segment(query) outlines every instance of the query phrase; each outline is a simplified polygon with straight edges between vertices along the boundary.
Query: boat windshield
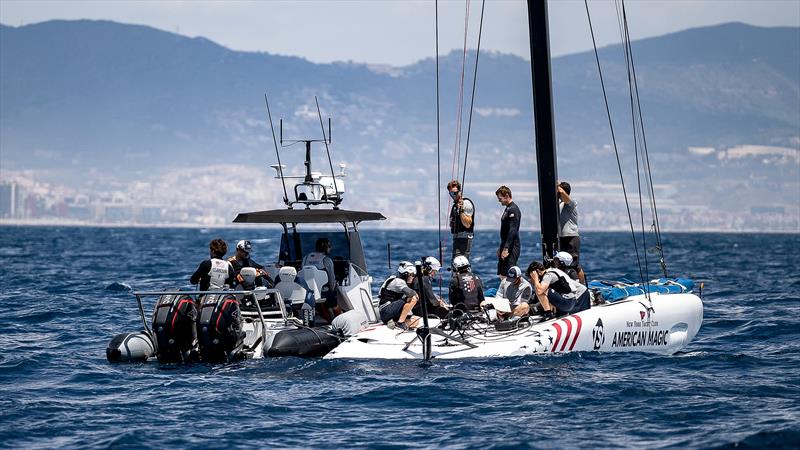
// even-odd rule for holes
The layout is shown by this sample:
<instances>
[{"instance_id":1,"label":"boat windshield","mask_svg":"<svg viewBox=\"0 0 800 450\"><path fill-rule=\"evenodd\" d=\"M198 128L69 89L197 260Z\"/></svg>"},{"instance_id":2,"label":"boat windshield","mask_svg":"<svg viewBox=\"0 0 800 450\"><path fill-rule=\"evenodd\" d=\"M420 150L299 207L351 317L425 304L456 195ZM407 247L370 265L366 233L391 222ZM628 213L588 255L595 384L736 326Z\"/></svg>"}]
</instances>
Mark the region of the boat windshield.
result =
<instances>
[{"instance_id":1,"label":"boat windshield","mask_svg":"<svg viewBox=\"0 0 800 450\"><path fill-rule=\"evenodd\" d=\"M314 231L312 232L295 232L285 233L282 235L279 260L283 265L288 265L300 268L304 256L315 251L315 246L318 239L326 238L331 242L332 246L331 251L329 255L336 266L338 261L350 262L350 247L347 234L341 231Z\"/></svg>"}]
</instances>

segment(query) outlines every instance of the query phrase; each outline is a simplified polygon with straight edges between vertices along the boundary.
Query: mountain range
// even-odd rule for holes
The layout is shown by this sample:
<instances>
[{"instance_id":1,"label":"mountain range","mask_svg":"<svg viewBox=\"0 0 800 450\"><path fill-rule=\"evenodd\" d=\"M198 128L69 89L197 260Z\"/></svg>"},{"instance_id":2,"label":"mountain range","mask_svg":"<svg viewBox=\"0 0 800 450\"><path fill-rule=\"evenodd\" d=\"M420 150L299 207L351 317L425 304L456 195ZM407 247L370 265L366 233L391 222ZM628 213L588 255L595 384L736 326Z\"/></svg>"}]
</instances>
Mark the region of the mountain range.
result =
<instances>
[{"instance_id":1,"label":"mountain range","mask_svg":"<svg viewBox=\"0 0 800 450\"><path fill-rule=\"evenodd\" d=\"M322 137L314 97L319 99L323 118L332 117L333 163L345 162L349 168L347 208L381 208L394 225L434 226L437 214L429 214L444 189L437 186L437 151L435 61L432 57L402 68L350 63L316 64L297 57L231 50L203 38L190 38L144 26L81 20L46 22L18 27L0 26L0 175L32 170L41 180L91 191L128 188L133 184L150 183L148 202L158 203L172 182L185 170L203 171L206 186L217 176L229 178L233 167L259 168L266 178L277 160L263 98L267 92L275 125L288 140ZM667 229L708 228L738 229L767 207L766 227L800 232L800 28L762 28L733 22L632 42L655 190ZM509 184L534 227L538 225L531 103L531 70L529 61L506 53L480 53L466 172L466 190L486 216L478 226L495 226L500 211L492 195L499 184ZM552 68L560 178L573 182L588 227L615 228L627 223L615 155L593 51L554 58ZM440 57L441 153L442 179L446 182L465 159L474 50L466 55L463 109L458 117L462 54L455 51ZM628 193L637 191L626 67L622 46L614 45L598 50ZM227 223L232 211L277 208L283 193L273 180L262 195L244 198L218 193L220 218ZM302 146L282 149L282 162L301 172ZM324 147L316 147L314 161L316 171L327 168ZM183 201L196 203L190 191Z\"/></svg>"}]
</instances>

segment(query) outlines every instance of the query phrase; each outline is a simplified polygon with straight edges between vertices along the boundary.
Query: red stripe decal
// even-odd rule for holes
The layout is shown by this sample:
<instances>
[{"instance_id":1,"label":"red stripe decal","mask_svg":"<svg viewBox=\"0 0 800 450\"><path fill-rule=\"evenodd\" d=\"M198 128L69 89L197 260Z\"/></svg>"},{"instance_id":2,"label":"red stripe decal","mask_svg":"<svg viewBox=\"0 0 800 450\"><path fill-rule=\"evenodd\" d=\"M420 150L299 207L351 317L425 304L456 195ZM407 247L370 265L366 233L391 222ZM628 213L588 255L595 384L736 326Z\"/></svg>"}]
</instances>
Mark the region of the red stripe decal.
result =
<instances>
[{"instance_id":1,"label":"red stripe decal","mask_svg":"<svg viewBox=\"0 0 800 450\"><path fill-rule=\"evenodd\" d=\"M563 341L560 351L564 351L569 340L569 338L571 334L572 328L572 324L570 320L567 319L569 318L565 318L561 320L566 323L566 334Z\"/></svg>"},{"instance_id":2,"label":"red stripe decal","mask_svg":"<svg viewBox=\"0 0 800 450\"><path fill-rule=\"evenodd\" d=\"M555 352L556 348L558 345L561 335L561 328L559 324L554 322L553 326L556 330L557 335L553 346L551 350L551 352Z\"/></svg>"},{"instance_id":3,"label":"red stripe decal","mask_svg":"<svg viewBox=\"0 0 800 450\"><path fill-rule=\"evenodd\" d=\"M173 320L171 324L171 332L174 332L175 321L177 318L177 314L181 307L182 303L193 301L190 299L181 299L178 304L176 308L176 312L174 316L173 315Z\"/></svg>"},{"instance_id":4,"label":"red stripe decal","mask_svg":"<svg viewBox=\"0 0 800 450\"><path fill-rule=\"evenodd\" d=\"M215 328L218 332L219 330L218 326L222 316L222 312L225 310L226 306L230 303L235 302L235 300L229 299L224 301L220 309L220 314L219 312L218 318L215 324Z\"/></svg>"},{"instance_id":5,"label":"red stripe decal","mask_svg":"<svg viewBox=\"0 0 800 450\"><path fill-rule=\"evenodd\" d=\"M582 327L582 321L580 317L576 315L577 316L573 316L575 319L577 323L576 333L572 343L570 346L569 350L572 351L572 350L576 344L577 341Z\"/></svg>"}]
</instances>

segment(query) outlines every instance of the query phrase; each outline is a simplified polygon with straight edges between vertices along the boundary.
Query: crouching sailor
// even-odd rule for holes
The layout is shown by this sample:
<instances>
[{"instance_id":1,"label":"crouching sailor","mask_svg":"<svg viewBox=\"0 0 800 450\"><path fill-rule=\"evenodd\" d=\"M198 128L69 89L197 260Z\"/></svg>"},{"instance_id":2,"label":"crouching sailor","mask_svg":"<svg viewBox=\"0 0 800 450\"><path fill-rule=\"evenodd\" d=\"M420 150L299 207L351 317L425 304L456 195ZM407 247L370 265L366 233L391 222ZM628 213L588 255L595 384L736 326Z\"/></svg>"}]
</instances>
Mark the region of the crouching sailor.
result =
<instances>
[{"instance_id":1,"label":"crouching sailor","mask_svg":"<svg viewBox=\"0 0 800 450\"><path fill-rule=\"evenodd\" d=\"M479 276L471 272L469 260L464 255L458 255L453 260L453 266L457 273L452 277L449 289L449 296L451 304L455 307L460 304L465 306L467 310L477 310L480 304L485 300L483 283Z\"/></svg>"},{"instance_id":2,"label":"crouching sailor","mask_svg":"<svg viewBox=\"0 0 800 450\"><path fill-rule=\"evenodd\" d=\"M411 311L418 301L418 297L415 291L408 286L413 283L416 271L416 268L412 263L403 261L399 264L397 274L389 277L382 285L379 292L379 308L381 321L386 324L391 326L396 323L404 327L416 327L419 318L415 316L411 315Z\"/></svg>"},{"instance_id":3,"label":"crouching sailor","mask_svg":"<svg viewBox=\"0 0 800 450\"><path fill-rule=\"evenodd\" d=\"M223 239L214 239L209 243L210 255L210 259L203 261L194 273L190 278L191 284L200 284L199 289L205 291L212 289L221 289L224 287L233 285L235 278L235 273L231 263L223 259L227 251L227 245Z\"/></svg>"},{"instance_id":4,"label":"crouching sailor","mask_svg":"<svg viewBox=\"0 0 800 450\"><path fill-rule=\"evenodd\" d=\"M573 279L560 268L560 260L555 258L555 266L545 269L543 265L536 261L531 263L530 272L537 297L541 303L545 318L550 318L554 316L562 316L579 312L588 309L590 305L590 295L586 286Z\"/></svg>"}]
</instances>

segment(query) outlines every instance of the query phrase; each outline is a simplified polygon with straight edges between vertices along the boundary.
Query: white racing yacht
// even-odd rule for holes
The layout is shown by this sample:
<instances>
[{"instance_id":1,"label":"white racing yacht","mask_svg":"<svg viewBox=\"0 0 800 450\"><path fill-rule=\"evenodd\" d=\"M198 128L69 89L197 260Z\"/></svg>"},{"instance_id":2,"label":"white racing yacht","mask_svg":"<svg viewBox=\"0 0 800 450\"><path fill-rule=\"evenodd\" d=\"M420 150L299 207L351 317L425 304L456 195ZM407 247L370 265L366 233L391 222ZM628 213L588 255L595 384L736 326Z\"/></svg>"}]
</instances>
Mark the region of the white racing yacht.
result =
<instances>
[{"instance_id":1,"label":"white racing yacht","mask_svg":"<svg viewBox=\"0 0 800 450\"><path fill-rule=\"evenodd\" d=\"M412 330L377 325L365 329L343 342L326 355L325 359L441 359L501 357L586 351L611 352L640 352L672 354L685 348L697 334L703 319L703 305L699 296L694 294L694 284L690 280L669 278L638 282L590 282L588 287L593 291L595 298L604 300L584 311L544 321L539 316L512 321L492 321L482 312L453 311L446 321L427 318L427 302L422 289L420 303L423 307L422 325ZM533 98L540 214L542 230L542 253L545 262L559 250L558 228L557 175L547 11L547 0L528 0L528 11L533 83ZM422 269L418 263L418 277Z\"/></svg>"}]
</instances>

